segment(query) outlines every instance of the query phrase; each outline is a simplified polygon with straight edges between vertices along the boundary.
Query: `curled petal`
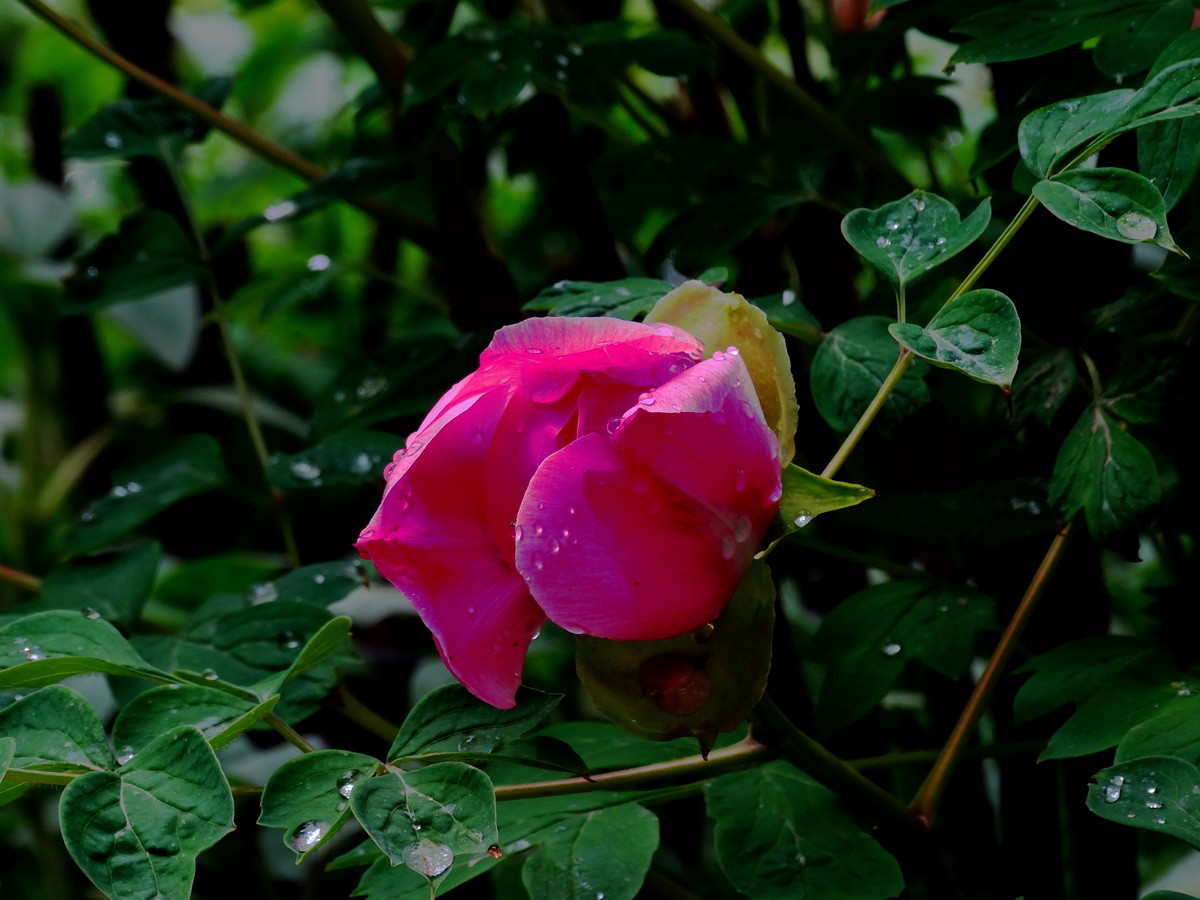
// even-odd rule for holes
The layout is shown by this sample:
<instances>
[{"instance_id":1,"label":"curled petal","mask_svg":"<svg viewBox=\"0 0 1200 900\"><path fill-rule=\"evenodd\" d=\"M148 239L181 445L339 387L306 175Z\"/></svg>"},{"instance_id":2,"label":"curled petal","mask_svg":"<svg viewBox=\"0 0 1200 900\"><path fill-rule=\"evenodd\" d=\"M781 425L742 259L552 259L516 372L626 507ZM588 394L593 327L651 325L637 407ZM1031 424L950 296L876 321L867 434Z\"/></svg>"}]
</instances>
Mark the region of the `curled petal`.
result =
<instances>
[{"instance_id":1,"label":"curled petal","mask_svg":"<svg viewBox=\"0 0 1200 900\"><path fill-rule=\"evenodd\" d=\"M610 436L598 433L587 435L547 458L533 476L516 520L523 536L516 546L515 562L540 607L555 623L578 633L624 640L647 640L669 637L705 624L721 613L753 557L778 504L780 479L777 442L763 421L746 369L738 357L720 354L644 395Z\"/></svg>"}]
</instances>

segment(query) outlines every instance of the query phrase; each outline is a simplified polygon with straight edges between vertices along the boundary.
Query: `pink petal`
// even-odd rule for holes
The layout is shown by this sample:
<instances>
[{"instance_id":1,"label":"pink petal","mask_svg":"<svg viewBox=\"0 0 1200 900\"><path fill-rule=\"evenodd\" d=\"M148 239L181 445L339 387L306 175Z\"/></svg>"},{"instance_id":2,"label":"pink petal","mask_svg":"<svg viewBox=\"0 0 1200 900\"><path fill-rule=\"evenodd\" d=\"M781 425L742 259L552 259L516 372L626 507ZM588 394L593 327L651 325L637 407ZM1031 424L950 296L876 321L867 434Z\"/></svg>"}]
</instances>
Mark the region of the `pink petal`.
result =
<instances>
[{"instance_id":1,"label":"pink petal","mask_svg":"<svg viewBox=\"0 0 1200 900\"><path fill-rule=\"evenodd\" d=\"M432 633L447 668L477 697L501 709L513 706L528 644L546 620L521 579L494 543L485 512L484 457L507 398L499 389L449 406L431 427L419 433L393 474L381 505L355 546L407 596Z\"/></svg>"},{"instance_id":2,"label":"pink petal","mask_svg":"<svg viewBox=\"0 0 1200 900\"><path fill-rule=\"evenodd\" d=\"M611 437L605 433L588 434L544 460L532 479L516 520L522 534L516 548L516 566L549 619L570 630L606 638L641 640L671 637L701 626L721 613L747 568L777 507L781 482L777 442L764 423L741 359L720 354L653 390L629 412Z\"/></svg>"}]
</instances>

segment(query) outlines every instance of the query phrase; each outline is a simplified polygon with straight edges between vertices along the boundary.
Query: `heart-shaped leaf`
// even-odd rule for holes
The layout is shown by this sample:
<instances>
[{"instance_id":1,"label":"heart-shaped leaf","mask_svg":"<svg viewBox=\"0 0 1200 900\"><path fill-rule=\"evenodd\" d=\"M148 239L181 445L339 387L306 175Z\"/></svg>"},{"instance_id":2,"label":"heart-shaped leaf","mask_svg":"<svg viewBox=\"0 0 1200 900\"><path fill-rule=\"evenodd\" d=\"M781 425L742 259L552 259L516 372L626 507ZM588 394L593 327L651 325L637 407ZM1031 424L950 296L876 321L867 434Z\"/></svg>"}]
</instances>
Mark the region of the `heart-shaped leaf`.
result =
<instances>
[{"instance_id":1,"label":"heart-shaped leaf","mask_svg":"<svg viewBox=\"0 0 1200 900\"><path fill-rule=\"evenodd\" d=\"M908 323L897 323L890 326L890 332L901 345L938 366L959 371L978 381L1010 388L1016 373L1021 343L1020 324L1016 308L1008 297L997 291L981 288L965 294L942 308L924 328Z\"/></svg>"}]
</instances>

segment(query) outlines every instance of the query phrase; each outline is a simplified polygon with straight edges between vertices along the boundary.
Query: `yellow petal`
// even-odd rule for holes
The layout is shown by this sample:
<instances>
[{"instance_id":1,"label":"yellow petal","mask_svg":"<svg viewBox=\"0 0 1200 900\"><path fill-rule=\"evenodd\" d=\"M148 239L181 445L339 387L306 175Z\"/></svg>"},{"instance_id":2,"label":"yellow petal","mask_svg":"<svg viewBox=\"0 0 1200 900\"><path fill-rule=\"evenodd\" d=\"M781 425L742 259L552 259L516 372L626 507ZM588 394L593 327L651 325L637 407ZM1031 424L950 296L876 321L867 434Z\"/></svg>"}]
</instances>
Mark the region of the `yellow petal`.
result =
<instances>
[{"instance_id":1,"label":"yellow petal","mask_svg":"<svg viewBox=\"0 0 1200 900\"><path fill-rule=\"evenodd\" d=\"M750 372L767 424L778 437L781 450L781 464L786 467L794 455L798 410L795 387L783 336L770 325L764 312L737 294L728 294L694 279L684 283L660 299L646 318L646 322L661 322L678 326L704 342L706 358L731 346L737 347Z\"/></svg>"}]
</instances>

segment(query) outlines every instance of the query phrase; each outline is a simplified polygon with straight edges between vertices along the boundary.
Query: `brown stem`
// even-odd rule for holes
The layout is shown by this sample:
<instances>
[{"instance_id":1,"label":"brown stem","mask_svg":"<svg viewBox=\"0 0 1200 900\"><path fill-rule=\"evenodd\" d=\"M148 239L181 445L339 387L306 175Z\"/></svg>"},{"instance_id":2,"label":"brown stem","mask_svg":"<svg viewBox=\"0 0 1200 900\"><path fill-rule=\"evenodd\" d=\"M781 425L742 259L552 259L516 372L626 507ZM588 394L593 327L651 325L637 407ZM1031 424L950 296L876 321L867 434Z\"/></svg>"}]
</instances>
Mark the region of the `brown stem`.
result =
<instances>
[{"instance_id":1,"label":"brown stem","mask_svg":"<svg viewBox=\"0 0 1200 900\"><path fill-rule=\"evenodd\" d=\"M988 663L951 734L929 774L909 806L910 813L927 827L932 827L938 804L952 773L965 751L967 741L971 738L1016 647L1018 642L1070 541L1074 522L1066 525L1053 540L1014 614L1005 629Z\"/></svg>"},{"instance_id":2,"label":"brown stem","mask_svg":"<svg viewBox=\"0 0 1200 900\"><path fill-rule=\"evenodd\" d=\"M411 52L394 36L387 32L376 16L370 3L365 0L317 0L318 4L342 32L358 54L365 60L375 73L382 89L397 108L403 104L404 86L411 63Z\"/></svg>"},{"instance_id":3,"label":"brown stem","mask_svg":"<svg viewBox=\"0 0 1200 900\"><path fill-rule=\"evenodd\" d=\"M0 580L32 593L40 592L42 583L40 578L22 571L0 564Z\"/></svg>"}]
</instances>

